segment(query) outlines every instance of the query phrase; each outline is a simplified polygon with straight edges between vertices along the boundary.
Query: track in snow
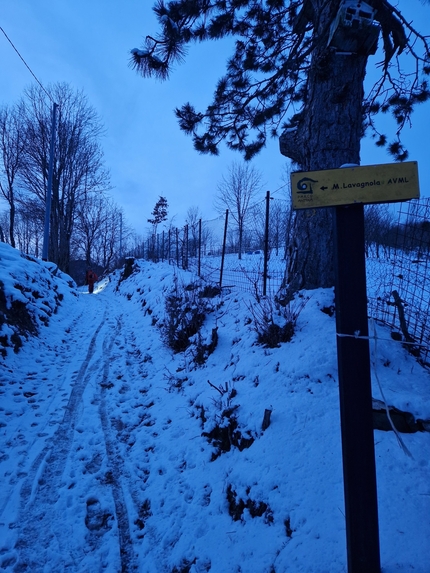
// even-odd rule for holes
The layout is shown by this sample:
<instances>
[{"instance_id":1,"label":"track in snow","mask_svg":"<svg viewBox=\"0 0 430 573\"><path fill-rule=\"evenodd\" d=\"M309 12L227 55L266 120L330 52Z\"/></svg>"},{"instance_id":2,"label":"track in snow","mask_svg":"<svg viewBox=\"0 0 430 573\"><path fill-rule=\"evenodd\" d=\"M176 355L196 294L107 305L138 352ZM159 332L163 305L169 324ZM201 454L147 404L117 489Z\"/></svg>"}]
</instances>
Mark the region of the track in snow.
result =
<instances>
[{"instance_id":1,"label":"track in snow","mask_svg":"<svg viewBox=\"0 0 430 573\"><path fill-rule=\"evenodd\" d=\"M112 563L112 558L103 557L104 547L107 543L122 573L137 571L136 558L130 533L129 518L123 484L125 479L123 462L117 448L109 417L104 381L108 380L112 349L121 328L120 320L107 319L106 311L98 324L89 343L82 337L71 344L71 359L76 365L76 356L84 356L76 373L62 420L58 424L56 431L47 441L32 463L22 483L17 520L8 526L16 535L14 549L1 560L2 569L20 573L24 571L35 573L46 571L85 571L96 568L102 570L108 562ZM62 528L65 512L79 510L86 525L80 529L86 532L85 538ZM102 485L112 493L101 500L95 495L89 495L81 481L87 482L89 490L97 492L100 488L93 485L103 468L107 478ZM84 465L83 476L79 476L77 467L83 463L78 454L86 449L95 450L92 459ZM81 422L92 410L94 435L87 431L85 424ZM95 448L87 448L90 440L94 440ZM114 501L110 504L106 501L110 498ZM92 562L87 555L93 555Z\"/></svg>"}]
</instances>

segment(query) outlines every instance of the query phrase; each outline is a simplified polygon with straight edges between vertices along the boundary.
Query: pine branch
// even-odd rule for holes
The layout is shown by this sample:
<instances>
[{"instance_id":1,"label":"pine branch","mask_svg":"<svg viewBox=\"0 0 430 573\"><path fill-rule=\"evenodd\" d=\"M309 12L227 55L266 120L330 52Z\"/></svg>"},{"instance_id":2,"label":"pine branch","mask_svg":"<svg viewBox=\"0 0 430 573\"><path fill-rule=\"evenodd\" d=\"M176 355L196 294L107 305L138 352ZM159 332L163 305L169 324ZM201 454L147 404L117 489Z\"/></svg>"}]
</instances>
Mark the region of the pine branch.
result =
<instances>
[{"instance_id":1,"label":"pine branch","mask_svg":"<svg viewBox=\"0 0 430 573\"><path fill-rule=\"evenodd\" d=\"M310 0L180 0L166 2L158 0L153 8L159 23L159 35L147 36L143 47L131 51L131 66L145 77L167 80L174 64L184 60L188 44L231 36L236 38L234 52L228 62L225 76L217 83L211 104L204 111L198 111L189 103L175 109L181 130L192 137L195 148L202 153L217 154L219 145L223 140L228 147L239 151L248 159L260 151L268 137L277 137L279 128L289 115L297 115L304 105L313 54L326 52L329 29L339 7L338 3L321 2L320 11L316 9L317 3ZM369 128L378 136L374 118L378 113L391 111L397 123L397 136L409 121L416 104L426 101L430 96L425 76L430 74L430 54L428 37L419 33L388 0L367 0L377 10L375 18L380 24L384 53L381 76L372 88L363 103L365 116L364 129ZM403 68L398 57L404 54L416 65L413 71L408 63ZM389 149L397 156L404 156L405 150L393 143ZM326 14L323 27L320 26L322 12ZM379 146L386 140L378 138Z\"/></svg>"}]
</instances>

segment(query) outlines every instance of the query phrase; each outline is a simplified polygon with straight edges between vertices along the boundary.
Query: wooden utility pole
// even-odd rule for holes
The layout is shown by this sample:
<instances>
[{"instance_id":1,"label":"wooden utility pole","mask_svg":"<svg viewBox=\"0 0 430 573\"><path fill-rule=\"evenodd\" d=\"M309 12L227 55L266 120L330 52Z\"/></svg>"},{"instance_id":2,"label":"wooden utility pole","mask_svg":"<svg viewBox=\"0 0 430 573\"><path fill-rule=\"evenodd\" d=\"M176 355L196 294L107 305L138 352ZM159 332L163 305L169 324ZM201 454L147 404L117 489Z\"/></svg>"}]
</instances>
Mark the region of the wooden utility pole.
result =
<instances>
[{"instance_id":1,"label":"wooden utility pole","mask_svg":"<svg viewBox=\"0 0 430 573\"><path fill-rule=\"evenodd\" d=\"M266 296L267 292L268 267L269 251L269 225L270 203L270 191L266 191L266 202L265 225L264 252L264 259L263 282L263 296Z\"/></svg>"},{"instance_id":2,"label":"wooden utility pole","mask_svg":"<svg viewBox=\"0 0 430 573\"><path fill-rule=\"evenodd\" d=\"M201 256L202 236L202 221L200 217L198 224L198 276L201 277Z\"/></svg>"},{"instance_id":3,"label":"wooden utility pole","mask_svg":"<svg viewBox=\"0 0 430 573\"><path fill-rule=\"evenodd\" d=\"M52 114L51 134L50 147L50 151L48 171L47 192L46 196L45 213L44 238L42 253L42 260L47 261L48 257L50 237L50 219L51 209L52 189L53 171L55 148L56 115L58 104L53 103Z\"/></svg>"},{"instance_id":4,"label":"wooden utility pole","mask_svg":"<svg viewBox=\"0 0 430 573\"><path fill-rule=\"evenodd\" d=\"M221 289L222 287L223 273L224 267L224 263L226 247L227 234L228 224L228 216L229 212L227 208L225 215L225 219L224 232L223 238L222 253L221 259L220 276L219 285Z\"/></svg>"}]
</instances>

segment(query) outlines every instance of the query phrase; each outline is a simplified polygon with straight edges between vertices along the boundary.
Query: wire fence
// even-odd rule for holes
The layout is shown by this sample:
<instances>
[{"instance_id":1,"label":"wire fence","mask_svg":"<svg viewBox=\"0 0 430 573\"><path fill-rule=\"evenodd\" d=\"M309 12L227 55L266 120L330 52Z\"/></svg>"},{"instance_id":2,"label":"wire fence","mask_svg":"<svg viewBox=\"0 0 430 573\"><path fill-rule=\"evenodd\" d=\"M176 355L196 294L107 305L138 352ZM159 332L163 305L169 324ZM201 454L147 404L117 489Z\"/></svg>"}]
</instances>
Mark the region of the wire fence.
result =
<instances>
[{"instance_id":1,"label":"wire fence","mask_svg":"<svg viewBox=\"0 0 430 573\"><path fill-rule=\"evenodd\" d=\"M285 283L288 247L291 230L291 212L289 202L267 196L266 200L254 205L248 214L246 226L241 233L237 223L227 212L224 216L208 221L199 220L188 224L182 229L172 229L149 237L141 255L152 260L166 260L187 270L206 281L224 287L233 287L254 293L257 297L276 293ZM398 204L398 209L389 226L382 225L379 233L372 232L373 237L366 246L366 257L369 317L383 323L389 327L394 338L407 344L408 350L415 354L423 364L429 366L430 342L430 319L429 314L430 290L428 283L430 260L430 199L421 199Z\"/></svg>"},{"instance_id":2,"label":"wire fence","mask_svg":"<svg viewBox=\"0 0 430 573\"><path fill-rule=\"evenodd\" d=\"M156 261L165 260L182 268L191 271L208 281L216 283L221 287L233 286L243 290L251 290L258 295L262 295L279 290L285 275L285 258L291 224L291 213L288 201L271 198L268 192L264 200L252 206L247 212L246 225L239 224L237 219L227 209L223 216L207 221L198 220L187 224L181 229L174 228L149 236L143 248L145 258Z\"/></svg>"},{"instance_id":3,"label":"wire fence","mask_svg":"<svg viewBox=\"0 0 430 573\"><path fill-rule=\"evenodd\" d=\"M407 343L409 351L417 356L423 364L429 366L430 342L430 317L429 313L430 291L429 280L430 262L430 199L421 199L399 204L394 237L394 248L390 248L383 261L368 257L368 281L372 290L368 304L369 316L382 322L391 328L392 336Z\"/></svg>"}]
</instances>

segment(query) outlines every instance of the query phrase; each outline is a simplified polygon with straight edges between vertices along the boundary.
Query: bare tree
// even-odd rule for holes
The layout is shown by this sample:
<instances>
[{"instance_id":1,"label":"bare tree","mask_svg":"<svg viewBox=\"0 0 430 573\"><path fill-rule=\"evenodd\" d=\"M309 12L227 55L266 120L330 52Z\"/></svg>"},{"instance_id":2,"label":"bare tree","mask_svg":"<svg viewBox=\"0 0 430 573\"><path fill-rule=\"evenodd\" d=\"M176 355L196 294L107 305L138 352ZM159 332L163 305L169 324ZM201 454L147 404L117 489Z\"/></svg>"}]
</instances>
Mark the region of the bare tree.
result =
<instances>
[{"instance_id":1,"label":"bare tree","mask_svg":"<svg viewBox=\"0 0 430 573\"><path fill-rule=\"evenodd\" d=\"M9 219L8 214L6 211L2 211L1 213L0 211L0 242L6 242L6 236L7 230L9 226Z\"/></svg>"},{"instance_id":2,"label":"bare tree","mask_svg":"<svg viewBox=\"0 0 430 573\"><path fill-rule=\"evenodd\" d=\"M85 261L87 266L91 266L94 261L93 259L95 246L102 232L106 231L105 223L109 216L107 205L107 198L102 194L89 194L86 200L81 203L77 210L77 216L75 225L73 241L75 245L84 255Z\"/></svg>"},{"instance_id":3,"label":"bare tree","mask_svg":"<svg viewBox=\"0 0 430 573\"><path fill-rule=\"evenodd\" d=\"M103 205L103 213L100 219L100 225L99 232L92 248L91 258L106 271L112 270L115 264L119 262L120 255L128 250L128 242L131 236L131 231L125 223L122 210L111 198L105 198ZM120 243L122 248L120 250Z\"/></svg>"},{"instance_id":4,"label":"bare tree","mask_svg":"<svg viewBox=\"0 0 430 573\"><path fill-rule=\"evenodd\" d=\"M17 177L22 164L26 138L23 126L19 119L18 109L15 107L10 108L6 106L0 109L0 191L9 206L9 241L11 246L15 248L15 239L14 235L16 210L16 195Z\"/></svg>"},{"instance_id":5,"label":"bare tree","mask_svg":"<svg viewBox=\"0 0 430 573\"><path fill-rule=\"evenodd\" d=\"M289 215L288 203L285 201L276 200L278 201L272 201L270 205L269 234L270 246L275 249L276 255L277 257L282 243L283 244L286 233Z\"/></svg>"},{"instance_id":6,"label":"bare tree","mask_svg":"<svg viewBox=\"0 0 430 573\"><path fill-rule=\"evenodd\" d=\"M238 258L242 259L242 248L244 227L251 203L255 198L258 192L262 190L262 178L260 173L248 163L239 163L235 162L229 167L227 176L223 176L221 181L218 185L218 192L214 204L215 209L221 214L227 209L230 215L237 225L238 241Z\"/></svg>"},{"instance_id":7,"label":"bare tree","mask_svg":"<svg viewBox=\"0 0 430 573\"><path fill-rule=\"evenodd\" d=\"M210 227L210 226L207 221L202 221L201 247L202 254L206 254L209 250L209 246L211 242L213 242L214 237L213 236L213 231Z\"/></svg>"},{"instance_id":8,"label":"bare tree","mask_svg":"<svg viewBox=\"0 0 430 573\"><path fill-rule=\"evenodd\" d=\"M202 217L200 210L198 206L192 206L187 210L186 219L189 230L189 236L190 252L191 256L196 256L198 248L199 242L199 221L201 221Z\"/></svg>"},{"instance_id":9,"label":"bare tree","mask_svg":"<svg viewBox=\"0 0 430 573\"><path fill-rule=\"evenodd\" d=\"M17 205L15 232L17 247L22 251L33 255L37 257L40 256L43 239L45 212L44 206L33 196L28 195L26 196L21 196Z\"/></svg>"},{"instance_id":10,"label":"bare tree","mask_svg":"<svg viewBox=\"0 0 430 573\"><path fill-rule=\"evenodd\" d=\"M365 206L365 243L366 255L369 256L371 246L374 245L376 257L380 258L380 250L383 246L385 251L387 245L387 240L391 228L393 224L393 218L387 204L374 204Z\"/></svg>"},{"instance_id":11,"label":"bare tree","mask_svg":"<svg viewBox=\"0 0 430 573\"><path fill-rule=\"evenodd\" d=\"M87 99L82 92L72 90L68 84L61 83L47 88L52 101L57 101L59 108L52 189L51 226L49 250L49 258L67 272L69 267L71 243L78 206L88 198L90 192L95 193L109 189L110 183L109 175L103 164L103 156L99 142L103 129L102 125L95 111L88 103ZM22 187L29 193L35 196L42 204L46 203L51 125L50 103L46 92L38 86L33 86L26 90L20 105L20 116L25 126L27 141L24 159L20 175Z\"/></svg>"}]
</instances>

